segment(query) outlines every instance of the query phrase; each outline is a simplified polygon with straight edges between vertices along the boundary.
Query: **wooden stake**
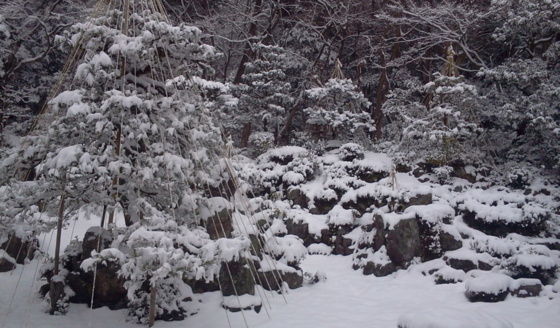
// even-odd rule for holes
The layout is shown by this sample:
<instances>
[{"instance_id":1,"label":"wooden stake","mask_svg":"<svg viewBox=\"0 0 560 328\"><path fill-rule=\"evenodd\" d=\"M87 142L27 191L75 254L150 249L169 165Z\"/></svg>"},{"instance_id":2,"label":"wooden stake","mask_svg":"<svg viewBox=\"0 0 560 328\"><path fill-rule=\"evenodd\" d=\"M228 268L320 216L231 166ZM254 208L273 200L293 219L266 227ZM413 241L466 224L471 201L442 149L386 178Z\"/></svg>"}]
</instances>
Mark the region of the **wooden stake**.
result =
<instances>
[{"instance_id":1,"label":"wooden stake","mask_svg":"<svg viewBox=\"0 0 560 328\"><path fill-rule=\"evenodd\" d=\"M54 261L54 275L58 275L59 273L59 263L60 247L61 243L62 225L63 218L64 214L65 204L65 195L63 194L62 193L61 197L59 209L58 214L57 230L56 243Z\"/></svg>"},{"instance_id":2,"label":"wooden stake","mask_svg":"<svg viewBox=\"0 0 560 328\"><path fill-rule=\"evenodd\" d=\"M102 215L100 226L102 228L103 228L105 223L105 219L107 207L107 205L104 205Z\"/></svg>"},{"instance_id":3,"label":"wooden stake","mask_svg":"<svg viewBox=\"0 0 560 328\"><path fill-rule=\"evenodd\" d=\"M155 321L156 309L156 294L157 290L155 286L151 286L150 295L150 302L149 315L149 319L148 323L149 327L153 327Z\"/></svg>"}]
</instances>

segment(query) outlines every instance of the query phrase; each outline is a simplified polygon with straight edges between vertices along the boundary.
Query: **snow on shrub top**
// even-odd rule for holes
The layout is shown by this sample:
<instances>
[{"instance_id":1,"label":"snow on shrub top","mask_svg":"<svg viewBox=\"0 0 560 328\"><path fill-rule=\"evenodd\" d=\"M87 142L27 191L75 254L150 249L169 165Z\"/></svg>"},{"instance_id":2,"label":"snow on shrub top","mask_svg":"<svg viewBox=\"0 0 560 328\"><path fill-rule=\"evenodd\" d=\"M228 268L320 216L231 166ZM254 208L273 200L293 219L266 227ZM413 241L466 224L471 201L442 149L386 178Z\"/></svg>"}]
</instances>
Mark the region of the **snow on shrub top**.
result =
<instances>
[{"instance_id":1,"label":"snow on shrub top","mask_svg":"<svg viewBox=\"0 0 560 328\"><path fill-rule=\"evenodd\" d=\"M495 221L517 222L521 222L524 218L522 209L518 208L515 204L509 204L505 205L493 206L486 204L478 202L477 200L472 199L470 200L466 200L463 204L459 205L460 210L465 210L476 213L477 217L485 220L490 222Z\"/></svg>"},{"instance_id":2,"label":"snow on shrub top","mask_svg":"<svg viewBox=\"0 0 560 328\"><path fill-rule=\"evenodd\" d=\"M499 257L509 256L513 255L517 250L521 243L522 242L509 238L502 238L491 236L483 235L485 236L477 236L477 238L470 243L472 248L481 253L485 252L490 254L493 256L501 256Z\"/></svg>"},{"instance_id":3,"label":"snow on shrub top","mask_svg":"<svg viewBox=\"0 0 560 328\"><path fill-rule=\"evenodd\" d=\"M277 236L269 238L266 242L266 246L269 251L277 258L282 262L289 265L297 265L304 258L307 253L307 248L303 244L300 238L294 235L287 235L280 237Z\"/></svg>"},{"instance_id":4,"label":"snow on shrub top","mask_svg":"<svg viewBox=\"0 0 560 328\"><path fill-rule=\"evenodd\" d=\"M387 250L385 245L383 245L378 251L372 254L368 254L367 260L376 264L383 265L385 265L391 263L391 261L388 255L387 254Z\"/></svg>"},{"instance_id":5,"label":"snow on shrub top","mask_svg":"<svg viewBox=\"0 0 560 328\"><path fill-rule=\"evenodd\" d=\"M419 205L411 206L405 209L404 213L413 213L424 221L434 224L440 222L445 218L453 218L455 215L455 210L450 206L446 204L440 203L433 203L435 204L423 205Z\"/></svg>"},{"instance_id":6,"label":"snow on shrub top","mask_svg":"<svg viewBox=\"0 0 560 328\"><path fill-rule=\"evenodd\" d=\"M512 278L503 274L490 272L481 275L477 277L471 278L466 281L465 286L467 292L481 293L492 294L496 295L509 290L511 284L513 280Z\"/></svg>"},{"instance_id":7,"label":"snow on shrub top","mask_svg":"<svg viewBox=\"0 0 560 328\"><path fill-rule=\"evenodd\" d=\"M230 210L234 207L228 200L222 197L214 197L206 199L206 207L200 207L200 217L205 220L225 210Z\"/></svg>"},{"instance_id":8,"label":"snow on shrub top","mask_svg":"<svg viewBox=\"0 0 560 328\"><path fill-rule=\"evenodd\" d=\"M296 222L303 222L308 224L308 232L313 235L317 236L321 236L321 231L329 228L326 222L327 220L326 215L313 215L306 211L298 209L291 209L286 214L286 219L290 219Z\"/></svg>"},{"instance_id":9,"label":"snow on shrub top","mask_svg":"<svg viewBox=\"0 0 560 328\"><path fill-rule=\"evenodd\" d=\"M335 205L327 215L328 220L328 224L337 226L344 225L350 225L354 224L355 217L354 212L350 209L345 209L340 205Z\"/></svg>"},{"instance_id":10,"label":"snow on shrub top","mask_svg":"<svg viewBox=\"0 0 560 328\"><path fill-rule=\"evenodd\" d=\"M552 251L545 246L541 245L522 245L520 248L518 253L508 259L508 263L519 267L521 266L527 268L531 272L535 272L538 270L550 270L556 268L560 262L560 251Z\"/></svg>"},{"instance_id":11,"label":"snow on shrub top","mask_svg":"<svg viewBox=\"0 0 560 328\"><path fill-rule=\"evenodd\" d=\"M260 254L262 255L262 259L260 262L260 268L257 270L260 272L267 272L271 271L276 270L280 272L297 272L296 268L291 267L284 263L280 262L278 262L269 255L267 254Z\"/></svg>"},{"instance_id":12,"label":"snow on shrub top","mask_svg":"<svg viewBox=\"0 0 560 328\"><path fill-rule=\"evenodd\" d=\"M229 262L241 259L243 255L250 247L250 240L246 238L237 238L233 239L225 238L221 238L212 243L205 244L201 249L201 259L205 262L211 263L212 262L223 262L221 261Z\"/></svg>"},{"instance_id":13,"label":"snow on shrub top","mask_svg":"<svg viewBox=\"0 0 560 328\"><path fill-rule=\"evenodd\" d=\"M471 250L466 247L464 247L457 250L451 251L446 252L445 257L456 259L464 260L468 260L476 264L480 261L491 264L497 261L491 255L487 253L476 253L475 251Z\"/></svg>"},{"instance_id":14,"label":"snow on shrub top","mask_svg":"<svg viewBox=\"0 0 560 328\"><path fill-rule=\"evenodd\" d=\"M526 267L529 271L534 272L538 270L549 270L557 267L555 260L547 256L538 254L517 254L512 257L509 262L519 267L520 266Z\"/></svg>"},{"instance_id":15,"label":"snow on shrub top","mask_svg":"<svg viewBox=\"0 0 560 328\"><path fill-rule=\"evenodd\" d=\"M357 159L363 159L364 157L364 150L362 146L358 144L354 143L346 143L339 148L339 158L344 161L351 161Z\"/></svg>"},{"instance_id":16,"label":"snow on shrub top","mask_svg":"<svg viewBox=\"0 0 560 328\"><path fill-rule=\"evenodd\" d=\"M46 167L56 169L60 169L65 168L70 166L77 161L83 152L81 145L73 145L66 147L62 148L55 156L51 158L46 161Z\"/></svg>"},{"instance_id":17,"label":"snow on shrub top","mask_svg":"<svg viewBox=\"0 0 560 328\"><path fill-rule=\"evenodd\" d=\"M308 155L308 150L304 148L295 146L286 146L277 148L268 151L257 158L257 164L267 163L271 161L280 162L285 165L292 160L297 157L304 156Z\"/></svg>"},{"instance_id":18,"label":"snow on shrub top","mask_svg":"<svg viewBox=\"0 0 560 328\"><path fill-rule=\"evenodd\" d=\"M288 184L289 185L297 185L302 183L306 180L303 174L294 172L293 171L289 171L282 175L282 181Z\"/></svg>"},{"instance_id":19,"label":"snow on shrub top","mask_svg":"<svg viewBox=\"0 0 560 328\"><path fill-rule=\"evenodd\" d=\"M390 172L392 169L393 163L391 158L385 154L379 153L365 152L363 159L355 160L355 165L364 168L368 169L375 172Z\"/></svg>"}]
</instances>

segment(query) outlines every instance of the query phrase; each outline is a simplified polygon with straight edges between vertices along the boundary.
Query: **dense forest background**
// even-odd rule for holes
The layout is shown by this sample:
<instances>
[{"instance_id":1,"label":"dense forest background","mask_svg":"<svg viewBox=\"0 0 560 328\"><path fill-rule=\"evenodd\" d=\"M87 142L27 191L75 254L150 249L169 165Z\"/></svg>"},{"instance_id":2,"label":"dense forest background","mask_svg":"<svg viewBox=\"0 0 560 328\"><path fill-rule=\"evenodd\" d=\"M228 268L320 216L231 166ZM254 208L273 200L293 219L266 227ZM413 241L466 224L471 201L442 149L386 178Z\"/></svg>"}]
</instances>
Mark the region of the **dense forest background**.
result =
<instances>
[{"instance_id":1,"label":"dense forest background","mask_svg":"<svg viewBox=\"0 0 560 328\"><path fill-rule=\"evenodd\" d=\"M297 1L293 0L209 1L167 0L165 5L173 21L184 21L203 30L202 40L215 47L222 54L216 61L196 63L204 70L204 79L226 83L236 101L220 106L213 115L221 125L224 136L231 136L238 147L247 148L247 154L257 154L275 145L304 145L310 142L320 149L322 140L347 139L390 153L405 164L426 163L439 167L458 164L506 164L514 170L528 171L527 163L536 169L557 170L560 159L558 113L560 89L558 57L560 41L559 2L549 0L438 1ZM74 23L84 21L93 9L94 1L79 2L62 0L34 1L4 0L0 7L0 117L2 130L24 135L42 108L66 60L61 36Z\"/></svg>"}]
</instances>

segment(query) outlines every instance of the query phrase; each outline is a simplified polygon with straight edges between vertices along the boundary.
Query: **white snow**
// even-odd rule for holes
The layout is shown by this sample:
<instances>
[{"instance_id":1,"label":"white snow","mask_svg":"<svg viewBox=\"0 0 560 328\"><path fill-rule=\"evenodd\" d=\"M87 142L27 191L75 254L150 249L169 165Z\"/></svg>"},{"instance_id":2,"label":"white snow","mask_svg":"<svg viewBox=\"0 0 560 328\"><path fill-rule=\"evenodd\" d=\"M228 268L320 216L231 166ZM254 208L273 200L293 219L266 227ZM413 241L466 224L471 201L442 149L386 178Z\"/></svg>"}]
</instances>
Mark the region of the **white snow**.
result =
<instances>
[{"instance_id":1,"label":"white snow","mask_svg":"<svg viewBox=\"0 0 560 328\"><path fill-rule=\"evenodd\" d=\"M81 145L73 145L61 149L56 155L46 162L47 167L59 169L64 168L69 166L73 163L76 162L83 152Z\"/></svg>"},{"instance_id":2,"label":"white snow","mask_svg":"<svg viewBox=\"0 0 560 328\"><path fill-rule=\"evenodd\" d=\"M319 244L312 244L307 247L309 255L310 254L329 255L332 253L332 249L331 247L327 245L322 243L317 243Z\"/></svg>"},{"instance_id":3,"label":"white snow","mask_svg":"<svg viewBox=\"0 0 560 328\"><path fill-rule=\"evenodd\" d=\"M386 154L380 153L364 152L364 159L360 160L355 160L355 164L360 167L367 168L375 172L390 172L393 166L392 159L388 156Z\"/></svg>"},{"instance_id":4,"label":"white snow","mask_svg":"<svg viewBox=\"0 0 560 328\"><path fill-rule=\"evenodd\" d=\"M264 308L258 314L253 311L227 313L221 308L222 298L219 292L195 294L193 300L199 309L198 313L178 322L157 322L155 327L168 328L188 327L193 328L228 327L228 319L234 328L245 328L244 315L250 327L275 328L302 328L315 327L330 328L351 327L355 328L388 327L396 328L398 324L416 324L412 328L425 327L512 327L508 322L516 328L556 328L560 319L560 287L556 287L557 292L551 292L551 297L523 298L511 298L499 303L469 303L464 296L465 284L434 285L432 279L414 271L399 271L396 275L380 278L365 276L351 268L352 257L309 255L302 263L302 269L306 272L323 272L329 278L322 282L290 291L286 296L286 302L279 295L268 294L262 306L267 308L270 318L266 314ZM13 273L0 273L0 288L3 296L0 300L0 324L2 328L21 327L66 328L83 327L99 328L110 327L136 328L140 326L126 321L127 310L112 311L105 307L93 310L83 304L71 304L67 316L51 316L43 312L44 302L34 293L43 282L35 280L34 274L41 262L35 260L25 266L19 265ZM419 326L430 321L432 326Z\"/></svg>"},{"instance_id":5,"label":"white snow","mask_svg":"<svg viewBox=\"0 0 560 328\"><path fill-rule=\"evenodd\" d=\"M514 325L505 318L499 318L482 310L474 310L468 311L460 310L450 307L441 307L437 308L428 308L407 313L398 318L398 328L488 328L514 328Z\"/></svg>"},{"instance_id":6,"label":"white snow","mask_svg":"<svg viewBox=\"0 0 560 328\"><path fill-rule=\"evenodd\" d=\"M504 274L489 272L490 273L485 273L473 278L468 279L465 284L466 291L473 292L483 292L487 294L498 294L509 290L511 283L512 285L513 280L512 278Z\"/></svg>"},{"instance_id":7,"label":"white snow","mask_svg":"<svg viewBox=\"0 0 560 328\"><path fill-rule=\"evenodd\" d=\"M328 219L328 224L337 226L344 225L350 225L354 223L354 212L349 209L345 209L340 205L335 205L327 215Z\"/></svg>"},{"instance_id":8,"label":"white snow","mask_svg":"<svg viewBox=\"0 0 560 328\"><path fill-rule=\"evenodd\" d=\"M239 308L243 309L262 305L262 301L260 297L253 295L245 294L238 296L230 296L224 297L223 306L227 308Z\"/></svg>"},{"instance_id":9,"label":"white snow","mask_svg":"<svg viewBox=\"0 0 560 328\"><path fill-rule=\"evenodd\" d=\"M450 206L446 204L438 203L427 205L419 205L408 207L403 213L413 213L421 219L430 223L436 223L440 222L445 218L451 218L455 217L455 210Z\"/></svg>"}]
</instances>

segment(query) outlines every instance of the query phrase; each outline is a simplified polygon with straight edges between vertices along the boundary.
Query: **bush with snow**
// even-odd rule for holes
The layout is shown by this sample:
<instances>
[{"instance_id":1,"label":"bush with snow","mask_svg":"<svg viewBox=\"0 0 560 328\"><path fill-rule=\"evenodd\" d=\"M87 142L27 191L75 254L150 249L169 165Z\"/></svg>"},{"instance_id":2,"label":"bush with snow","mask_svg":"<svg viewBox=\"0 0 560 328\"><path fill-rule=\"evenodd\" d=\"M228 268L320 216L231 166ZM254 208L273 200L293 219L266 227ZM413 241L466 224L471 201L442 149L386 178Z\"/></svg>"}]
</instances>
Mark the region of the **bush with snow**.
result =
<instances>
[{"instance_id":1,"label":"bush with snow","mask_svg":"<svg viewBox=\"0 0 560 328\"><path fill-rule=\"evenodd\" d=\"M339 156L342 161L352 161L355 159L363 159L364 157L364 150L362 146L358 144L354 143L347 143L342 145L339 149Z\"/></svg>"}]
</instances>

